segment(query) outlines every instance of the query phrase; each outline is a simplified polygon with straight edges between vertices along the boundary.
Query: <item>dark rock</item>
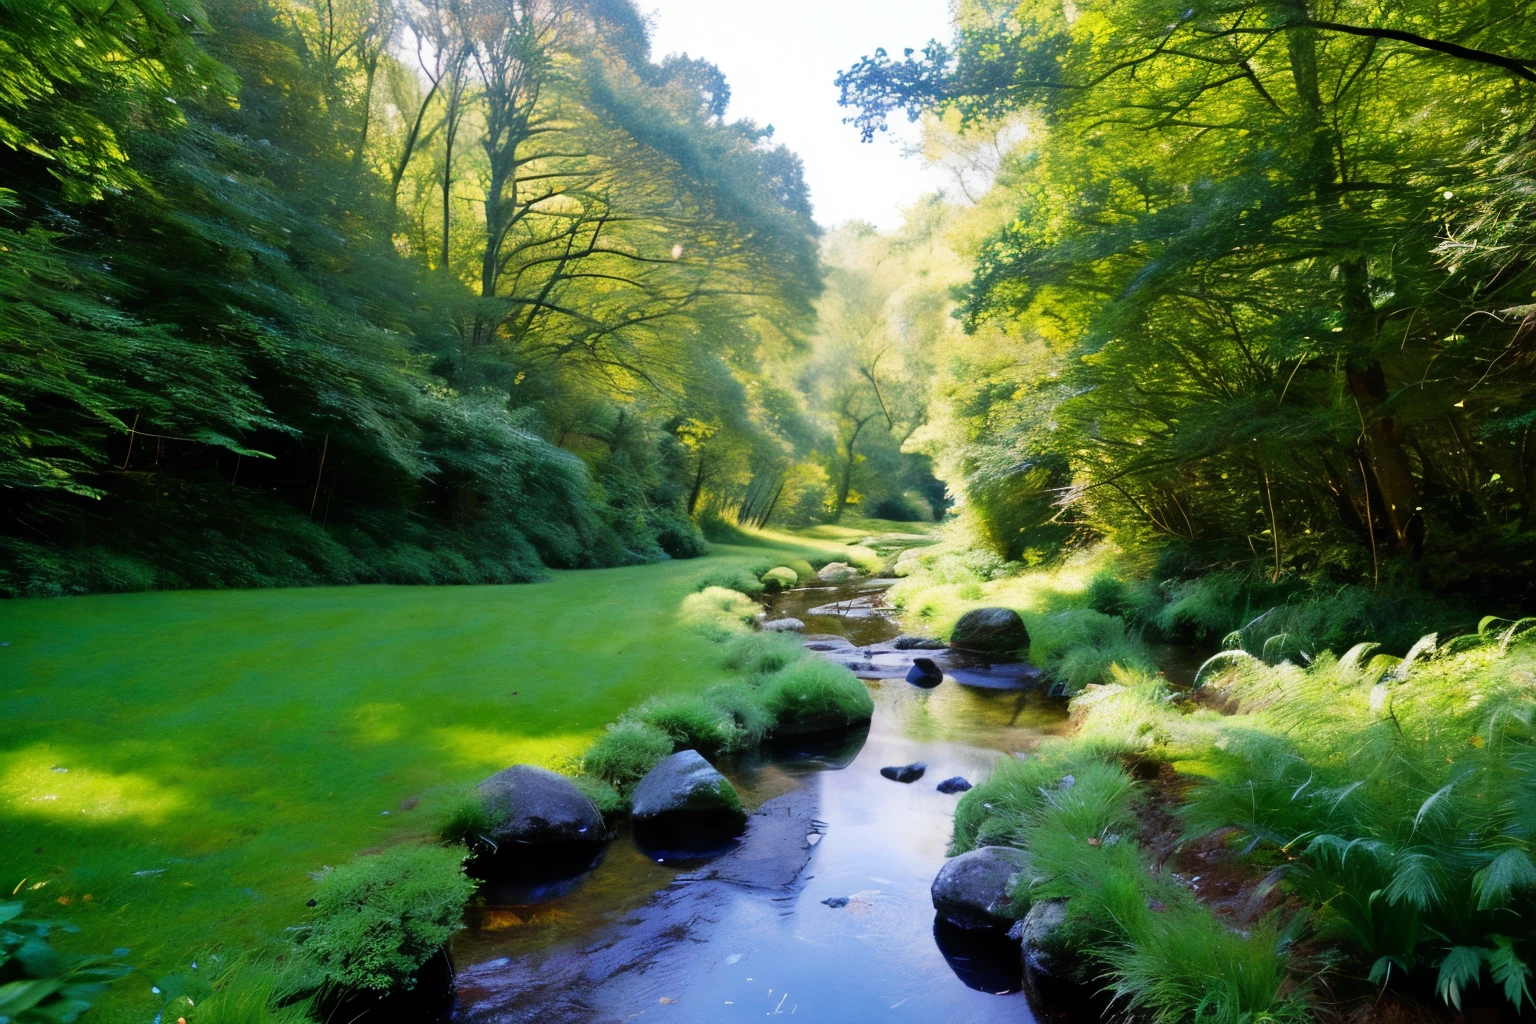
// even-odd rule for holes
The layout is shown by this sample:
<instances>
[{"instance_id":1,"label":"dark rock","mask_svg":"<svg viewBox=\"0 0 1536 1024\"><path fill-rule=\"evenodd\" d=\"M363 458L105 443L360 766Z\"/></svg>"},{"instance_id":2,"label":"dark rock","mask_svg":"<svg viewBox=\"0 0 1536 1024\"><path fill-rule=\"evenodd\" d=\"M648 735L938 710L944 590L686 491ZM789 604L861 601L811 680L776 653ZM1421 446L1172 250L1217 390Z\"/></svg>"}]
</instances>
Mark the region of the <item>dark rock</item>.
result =
<instances>
[{"instance_id":1,"label":"dark rock","mask_svg":"<svg viewBox=\"0 0 1536 1024\"><path fill-rule=\"evenodd\" d=\"M734 848L747 820L734 786L695 750L685 750L667 757L638 783L632 795L633 837L643 852L658 862L696 861L716 857Z\"/></svg>"},{"instance_id":2,"label":"dark rock","mask_svg":"<svg viewBox=\"0 0 1536 1024\"><path fill-rule=\"evenodd\" d=\"M899 766L888 766L880 769L880 774L887 779L904 783L911 783L920 779L925 772L927 766L925 762L915 762L909 765Z\"/></svg>"},{"instance_id":3,"label":"dark rock","mask_svg":"<svg viewBox=\"0 0 1536 1024\"><path fill-rule=\"evenodd\" d=\"M1029 634L1020 616L1010 608L977 608L962 616L952 631L950 647L969 652L993 656L1010 656L1026 652L1030 644Z\"/></svg>"},{"instance_id":4,"label":"dark rock","mask_svg":"<svg viewBox=\"0 0 1536 1024\"><path fill-rule=\"evenodd\" d=\"M740 799L733 786L697 751L685 750L669 756L649 772L637 785L632 795L632 815L637 821L672 814L716 814L739 818L744 816Z\"/></svg>"},{"instance_id":5,"label":"dark rock","mask_svg":"<svg viewBox=\"0 0 1536 1024\"><path fill-rule=\"evenodd\" d=\"M1070 952L1061 940L1061 930L1066 920L1066 900L1040 900L1033 904L1025 918L1016 925L1011 933L1021 941L1021 956L1024 965L1033 972L1056 978L1065 977L1072 973L1073 962Z\"/></svg>"},{"instance_id":6,"label":"dark rock","mask_svg":"<svg viewBox=\"0 0 1536 1024\"><path fill-rule=\"evenodd\" d=\"M1013 889L1020 876L1030 870L1031 862L1027 852L1009 847L989 846L960 855L947 861L933 882L931 893L935 908L945 919L962 928L1008 928L1013 920L1010 908Z\"/></svg>"},{"instance_id":7,"label":"dark rock","mask_svg":"<svg viewBox=\"0 0 1536 1024\"><path fill-rule=\"evenodd\" d=\"M830 907L836 909L846 907L850 901L849 897L831 897L820 902Z\"/></svg>"},{"instance_id":8,"label":"dark rock","mask_svg":"<svg viewBox=\"0 0 1536 1024\"><path fill-rule=\"evenodd\" d=\"M932 659L921 657L913 658L913 663L906 676L906 681L912 684L926 688L932 688L943 682L943 673Z\"/></svg>"},{"instance_id":9,"label":"dark rock","mask_svg":"<svg viewBox=\"0 0 1536 1024\"><path fill-rule=\"evenodd\" d=\"M903 634L895 638L892 642L892 646L898 650L944 650L947 646L944 641L932 638Z\"/></svg>"},{"instance_id":10,"label":"dark rock","mask_svg":"<svg viewBox=\"0 0 1536 1024\"><path fill-rule=\"evenodd\" d=\"M494 823L487 837L499 847L508 844L524 847L558 847L599 843L606 836L601 815L591 800L566 777L545 769L529 765L515 765L486 779L477 788Z\"/></svg>"},{"instance_id":11,"label":"dark rock","mask_svg":"<svg viewBox=\"0 0 1536 1024\"><path fill-rule=\"evenodd\" d=\"M973 788L971 783L964 778L956 776L942 781L936 787L938 792L946 794L952 794L964 792Z\"/></svg>"}]
</instances>

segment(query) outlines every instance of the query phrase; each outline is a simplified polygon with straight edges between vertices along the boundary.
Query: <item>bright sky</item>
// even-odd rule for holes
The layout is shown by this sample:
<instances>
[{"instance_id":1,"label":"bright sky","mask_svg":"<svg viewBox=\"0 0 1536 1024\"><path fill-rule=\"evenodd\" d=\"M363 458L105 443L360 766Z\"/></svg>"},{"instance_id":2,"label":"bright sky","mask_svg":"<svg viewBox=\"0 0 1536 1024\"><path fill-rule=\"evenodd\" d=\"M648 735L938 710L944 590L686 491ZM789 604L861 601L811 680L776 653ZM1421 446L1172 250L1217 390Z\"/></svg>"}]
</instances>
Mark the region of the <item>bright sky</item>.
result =
<instances>
[{"instance_id":1,"label":"bright sky","mask_svg":"<svg viewBox=\"0 0 1536 1024\"><path fill-rule=\"evenodd\" d=\"M653 11L653 56L657 59L675 51L707 59L723 69L733 92L729 118L747 118L776 127L775 139L798 153L804 162L818 222L828 227L859 218L888 229L900 224L899 210L943 183L937 174L924 168L920 157L903 157L901 142L915 143L918 133L905 120L871 144L860 144L856 128L840 123L849 112L837 105L836 72L882 45L892 53L950 36L947 0L639 0L642 11Z\"/></svg>"}]
</instances>

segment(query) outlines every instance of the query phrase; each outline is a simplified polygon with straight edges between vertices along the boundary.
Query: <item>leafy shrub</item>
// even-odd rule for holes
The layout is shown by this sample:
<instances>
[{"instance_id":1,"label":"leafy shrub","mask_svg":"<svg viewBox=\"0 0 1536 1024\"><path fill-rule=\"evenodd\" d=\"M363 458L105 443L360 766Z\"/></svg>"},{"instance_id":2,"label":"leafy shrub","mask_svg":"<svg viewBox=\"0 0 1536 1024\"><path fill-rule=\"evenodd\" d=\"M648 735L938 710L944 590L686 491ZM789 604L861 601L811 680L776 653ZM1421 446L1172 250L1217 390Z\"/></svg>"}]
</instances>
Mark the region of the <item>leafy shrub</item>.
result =
<instances>
[{"instance_id":1,"label":"leafy shrub","mask_svg":"<svg viewBox=\"0 0 1536 1024\"><path fill-rule=\"evenodd\" d=\"M845 668L820 658L806 658L789 665L765 679L762 685L764 705L773 716L776 723L800 721L823 716L838 716L848 723L869 719L873 712L873 701L866 687Z\"/></svg>"},{"instance_id":2,"label":"leafy shrub","mask_svg":"<svg viewBox=\"0 0 1536 1024\"><path fill-rule=\"evenodd\" d=\"M26 906L20 902L0 903L0 1020L35 1023L72 1021L86 1010L109 983L129 973L128 967L101 958L62 954L53 948L49 940L53 930L74 931L74 927L22 917Z\"/></svg>"},{"instance_id":3,"label":"leafy shrub","mask_svg":"<svg viewBox=\"0 0 1536 1024\"><path fill-rule=\"evenodd\" d=\"M761 607L743 593L716 586L709 586L700 592L688 596L682 602L681 617L684 624L713 639L725 639L734 634L744 633L761 612Z\"/></svg>"},{"instance_id":4,"label":"leafy shrub","mask_svg":"<svg viewBox=\"0 0 1536 1024\"><path fill-rule=\"evenodd\" d=\"M632 720L624 720L609 726L605 732L582 756L582 769L584 773L609 784L621 793L627 793L643 776L674 751L674 741L667 733L650 724Z\"/></svg>"},{"instance_id":5,"label":"leafy shrub","mask_svg":"<svg viewBox=\"0 0 1536 1024\"><path fill-rule=\"evenodd\" d=\"M403 846L375 855L361 857L322 876L315 891L316 917L303 937L303 951L320 967L326 988L341 990L413 988L419 969L438 952L462 923L464 908L476 885L463 874L463 851L435 846Z\"/></svg>"}]
</instances>

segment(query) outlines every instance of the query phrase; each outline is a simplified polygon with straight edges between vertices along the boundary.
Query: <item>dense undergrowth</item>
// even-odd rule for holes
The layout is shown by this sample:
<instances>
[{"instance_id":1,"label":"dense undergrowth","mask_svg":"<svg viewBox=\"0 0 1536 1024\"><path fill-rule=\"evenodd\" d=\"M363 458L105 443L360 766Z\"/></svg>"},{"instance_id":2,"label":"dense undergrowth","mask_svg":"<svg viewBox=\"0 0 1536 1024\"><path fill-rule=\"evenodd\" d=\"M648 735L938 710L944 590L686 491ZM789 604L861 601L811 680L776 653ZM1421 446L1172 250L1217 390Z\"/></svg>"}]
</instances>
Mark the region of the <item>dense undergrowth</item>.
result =
<instances>
[{"instance_id":1,"label":"dense undergrowth","mask_svg":"<svg viewBox=\"0 0 1536 1024\"><path fill-rule=\"evenodd\" d=\"M1106 986L1120 1006L1161 1022L1295 1020L1355 1011L1384 995L1410 1000L1431 993L1456 1011L1472 1003L1526 1008L1536 941L1531 923L1536 889L1536 658L1531 621L1487 620L1479 630L1441 643L1427 637L1407 659L1369 657L1370 648L1317 652L1308 666L1236 653L1221 660L1193 699L1146 672L1121 668L1073 701L1074 736L1048 742L1026 760L1007 759L958 806L953 851L1000 843L1027 848L1033 861L1015 894L1020 914L1039 899L1066 899L1067 921L1050 942L1090 955L1076 967L1078 980ZM1198 874L1226 865L1239 881L1223 893L1201 891ZM1182 865L1181 854L1198 847L1205 858ZM1175 826L1158 830L1157 821L1171 810Z\"/></svg>"},{"instance_id":2,"label":"dense undergrowth","mask_svg":"<svg viewBox=\"0 0 1536 1024\"><path fill-rule=\"evenodd\" d=\"M1326 649L1342 650L1362 640L1380 643L1385 651L1405 654L1425 632L1471 631L1480 617L1465 603L1408 586L1327 585L1293 578L1272 583L1265 573L1230 567L1200 575L1177 575L1106 544L1078 551L1040 568L1006 560L955 537L931 548L909 550L895 565L904 578L890 590L890 600L902 610L909 628L945 637L965 610L992 605L1014 608L1023 618L1031 635L1030 661L1045 668L1071 692L1105 679L1112 666L1149 671L1157 669L1153 644L1172 643L1215 651L1236 632L1235 643L1262 657L1267 642L1271 661L1282 655L1304 660Z\"/></svg>"}]
</instances>

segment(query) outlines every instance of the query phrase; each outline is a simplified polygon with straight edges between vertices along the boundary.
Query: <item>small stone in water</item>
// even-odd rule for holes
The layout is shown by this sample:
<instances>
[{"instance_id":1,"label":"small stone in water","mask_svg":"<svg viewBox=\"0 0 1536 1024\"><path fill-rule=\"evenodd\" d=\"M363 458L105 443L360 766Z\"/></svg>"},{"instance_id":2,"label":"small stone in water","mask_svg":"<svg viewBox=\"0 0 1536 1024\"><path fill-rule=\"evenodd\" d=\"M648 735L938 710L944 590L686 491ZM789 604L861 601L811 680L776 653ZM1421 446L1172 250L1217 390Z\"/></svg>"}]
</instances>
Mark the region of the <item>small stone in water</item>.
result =
<instances>
[{"instance_id":1,"label":"small stone in water","mask_svg":"<svg viewBox=\"0 0 1536 1024\"><path fill-rule=\"evenodd\" d=\"M936 788L940 793L949 794L964 792L973 788L971 783L964 778L956 776L945 780L939 783Z\"/></svg>"},{"instance_id":2,"label":"small stone in water","mask_svg":"<svg viewBox=\"0 0 1536 1024\"><path fill-rule=\"evenodd\" d=\"M833 897L820 901L829 907L836 909L846 907L849 902L849 897Z\"/></svg>"},{"instance_id":3,"label":"small stone in water","mask_svg":"<svg viewBox=\"0 0 1536 1024\"><path fill-rule=\"evenodd\" d=\"M909 765L899 766L888 766L880 769L880 774L885 778L904 783L915 782L923 776L927 766L925 762L915 762Z\"/></svg>"}]
</instances>

